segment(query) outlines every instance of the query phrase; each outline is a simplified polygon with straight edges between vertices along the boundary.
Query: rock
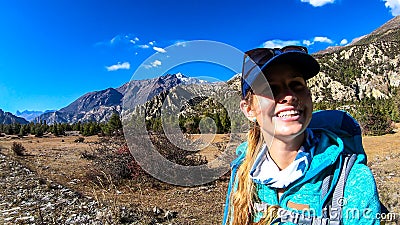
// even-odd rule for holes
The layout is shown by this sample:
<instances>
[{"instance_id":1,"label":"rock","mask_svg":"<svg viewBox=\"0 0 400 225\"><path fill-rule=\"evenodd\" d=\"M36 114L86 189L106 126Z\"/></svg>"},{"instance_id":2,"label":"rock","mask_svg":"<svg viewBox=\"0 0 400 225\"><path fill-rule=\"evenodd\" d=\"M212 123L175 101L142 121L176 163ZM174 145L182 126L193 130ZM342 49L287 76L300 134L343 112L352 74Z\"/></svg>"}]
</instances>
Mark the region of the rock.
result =
<instances>
[{"instance_id":1,"label":"rock","mask_svg":"<svg viewBox=\"0 0 400 225\"><path fill-rule=\"evenodd\" d=\"M155 206L152 211L153 211L153 212L156 216L164 213L164 210L156 206Z\"/></svg>"},{"instance_id":2,"label":"rock","mask_svg":"<svg viewBox=\"0 0 400 225\"><path fill-rule=\"evenodd\" d=\"M164 216L165 221L166 220L170 220L177 217L178 213L173 211L167 211Z\"/></svg>"}]
</instances>

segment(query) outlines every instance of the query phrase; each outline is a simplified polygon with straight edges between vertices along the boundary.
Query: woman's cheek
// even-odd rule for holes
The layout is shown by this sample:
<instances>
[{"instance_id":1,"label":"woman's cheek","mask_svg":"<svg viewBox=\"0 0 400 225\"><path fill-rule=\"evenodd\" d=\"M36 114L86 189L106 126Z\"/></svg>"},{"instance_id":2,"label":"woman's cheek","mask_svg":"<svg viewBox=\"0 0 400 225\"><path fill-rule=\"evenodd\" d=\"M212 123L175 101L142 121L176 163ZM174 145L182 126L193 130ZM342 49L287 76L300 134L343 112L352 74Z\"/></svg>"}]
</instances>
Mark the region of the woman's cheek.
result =
<instances>
[{"instance_id":1,"label":"woman's cheek","mask_svg":"<svg viewBox=\"0 0 400 225\"><path fill-rule=\"evenodd\" d=\"M269 117L274 114L275 106L275 101L264 97L258 97L257 100L257 114L262 117L265 118L265 117Z\"/></svg>"}]
</instances>

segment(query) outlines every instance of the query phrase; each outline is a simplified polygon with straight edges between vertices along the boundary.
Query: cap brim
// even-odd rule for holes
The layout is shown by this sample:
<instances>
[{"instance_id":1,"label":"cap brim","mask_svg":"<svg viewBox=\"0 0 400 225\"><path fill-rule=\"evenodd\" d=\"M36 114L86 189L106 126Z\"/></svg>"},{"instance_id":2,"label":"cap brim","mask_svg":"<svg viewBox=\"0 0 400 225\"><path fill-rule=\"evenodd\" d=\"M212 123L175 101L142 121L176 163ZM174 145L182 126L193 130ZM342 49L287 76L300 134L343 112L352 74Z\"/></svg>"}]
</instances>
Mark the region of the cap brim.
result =
<instances>
[{"instance_id":1,"label":"cap brim","mask_svg":"<svg viewBox=\"0 0 400 225\"><path fill-rule=\"evenodd\" d=\"M272 58L266 63L265 63L261 69L263 71L274 65L281 64L288 64L293 66L297 69L302 73L305 80L306 80L313 77L318 74L320 70L320 66L318 62L310 55L306 53L295 51L288 51L290 52L285 52L281 54L277 55Z\"/></svg>"}]
</instances>

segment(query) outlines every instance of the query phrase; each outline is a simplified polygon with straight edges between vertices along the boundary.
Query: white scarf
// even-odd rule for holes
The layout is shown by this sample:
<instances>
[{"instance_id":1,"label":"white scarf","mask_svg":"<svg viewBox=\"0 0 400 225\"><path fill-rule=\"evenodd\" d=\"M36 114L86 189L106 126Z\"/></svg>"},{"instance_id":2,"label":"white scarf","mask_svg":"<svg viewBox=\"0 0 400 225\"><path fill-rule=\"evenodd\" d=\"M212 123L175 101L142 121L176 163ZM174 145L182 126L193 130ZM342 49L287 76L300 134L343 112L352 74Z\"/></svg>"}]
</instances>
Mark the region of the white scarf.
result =
<instances>
[{"instance_id":1,"label":"white scarf","mask_svg":"<svg viewBox=\"0 0 400 225\"><path fill-rule=\"evenodd\" d=\"M260 152L257 157L255 162L250 172L250 176L253 181L257 183L267 185L272 188L285 188L289 185L297 180L304 175L308 168L312 158L310 150L306 151L305 147L301 146L294 161L287 167L281 171L272 159L265 144L264 144ZM312 140L312 134L309 130L307 137L307 144L311 138Z\"/></svg>"}]
</instances>

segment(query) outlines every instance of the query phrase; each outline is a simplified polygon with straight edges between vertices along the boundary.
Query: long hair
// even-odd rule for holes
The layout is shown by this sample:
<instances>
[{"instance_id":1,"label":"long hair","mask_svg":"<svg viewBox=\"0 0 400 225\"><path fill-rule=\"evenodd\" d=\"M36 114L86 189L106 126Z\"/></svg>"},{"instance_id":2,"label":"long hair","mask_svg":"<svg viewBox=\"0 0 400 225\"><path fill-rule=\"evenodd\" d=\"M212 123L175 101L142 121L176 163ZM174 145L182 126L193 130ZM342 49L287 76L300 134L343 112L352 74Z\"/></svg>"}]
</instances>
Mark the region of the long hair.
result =
<instances>
[{"instance_id":1,"label":"long hair","mask_svg":"<svg viewBox=\"0 0 400 225\"><path fill-rule=\"evenodd\" d=\"M237 189L232 195L232 205L233 209L232 222L233 225L246 224L251 224L250 218L254 211L253 203L255 198L257 198L254 184L250 178L250 172L251 168L254 163L259 150L263 142L261 133L260 128L256 122L254 122L252 129L249 130L247 137L248 145L245 157L241 165L238 169L235 181L238 184ZM253 106L253 95L250 91L244 99L248 102L249 106Z\"/></svg>"},{"instance_id":2,"label":"long hair","mask_svg":"<svg viewBox=\"0 0 400 225\"><path fill-rule=\"evenodd\" d=\"M276 218L278 207L276 206L269 207L264 213L260 222L254 223L251 221L255 212L254 203L258 198L256 192L254 183L250 177L250 171L262 146L264 143L264 139L259 126L255 121L252 126L247 135L247 140L248 144L245 158L238 169L235 179L235 184L238 184L236 191L232 193L230 197L232 202L230 207L233 207L231 218L231 225L256 224L268 224L275 218ZM251 107L253 104L253 93L249 92L245 99Z\"/></svg>"}]
</instances>

